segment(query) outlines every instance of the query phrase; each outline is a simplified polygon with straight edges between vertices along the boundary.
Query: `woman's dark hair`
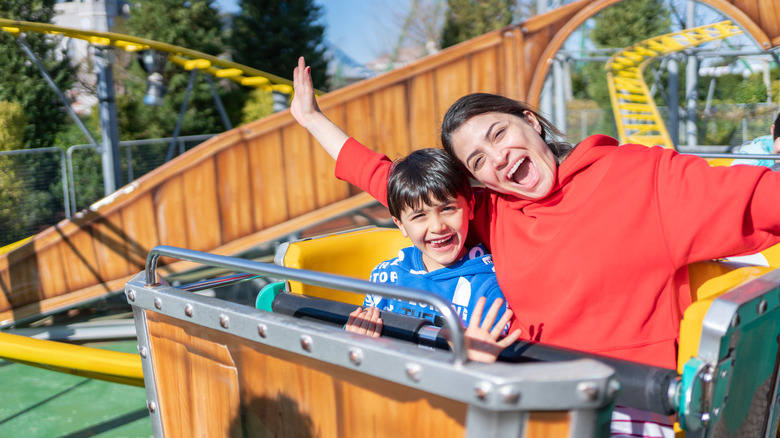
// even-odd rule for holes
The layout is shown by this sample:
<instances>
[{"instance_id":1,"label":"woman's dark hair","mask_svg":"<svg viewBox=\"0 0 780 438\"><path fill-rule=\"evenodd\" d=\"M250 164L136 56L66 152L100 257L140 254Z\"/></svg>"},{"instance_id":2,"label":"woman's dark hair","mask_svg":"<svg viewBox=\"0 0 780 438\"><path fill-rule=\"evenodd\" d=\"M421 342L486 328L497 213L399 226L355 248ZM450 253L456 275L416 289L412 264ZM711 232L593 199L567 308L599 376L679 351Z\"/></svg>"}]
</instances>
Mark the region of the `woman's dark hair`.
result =
<instances>
[{"instance_id":1,"label":"woman's dark hair","mask_svg":"<svg viewBox=\"0 0 780 438\"><path fill-rule=\"evenodd\" d=\"M473 196L469 178L461 169L458 163L442 149L428 148L414 151L407 156L394 162L389 174L387 199L389 211L393 217L400 220L402 211L407 208L417 208L423 204L430 205L435 201L446 201L461 195L468 200Z\"/></svg>"},{"instance_id":2,"label":"woman's dark hair","mask_svg":"<svg viewBox=\"0 0 780 438\"><path fill-rule=\"evenodd\" d=\"M457 161L452 142L452 136L461 126L473 117L487 113L495 112L508 114L523 118L526 111L531 112L538 120L542 127L541 137L556 157L559 163L563 161L573 148L569 143L558 141L557 138L566 136L548 120L542 116L528 104L499 95L484 93L474 93L462 97L451 105L444 117L441 130L441 140L445 151Z\"/></svg>"},{"instance_id":3,"label":"woman's dark hair","mask_svg":"<svg viewBox=\"0 0 780 438\"><path fill-rule=\"evenodd\" d=\"M772 134L773 140L776 140L779 136L780 138L780 114L779 112L774 122L774 128Z\"/></svg>"}]
</instances>

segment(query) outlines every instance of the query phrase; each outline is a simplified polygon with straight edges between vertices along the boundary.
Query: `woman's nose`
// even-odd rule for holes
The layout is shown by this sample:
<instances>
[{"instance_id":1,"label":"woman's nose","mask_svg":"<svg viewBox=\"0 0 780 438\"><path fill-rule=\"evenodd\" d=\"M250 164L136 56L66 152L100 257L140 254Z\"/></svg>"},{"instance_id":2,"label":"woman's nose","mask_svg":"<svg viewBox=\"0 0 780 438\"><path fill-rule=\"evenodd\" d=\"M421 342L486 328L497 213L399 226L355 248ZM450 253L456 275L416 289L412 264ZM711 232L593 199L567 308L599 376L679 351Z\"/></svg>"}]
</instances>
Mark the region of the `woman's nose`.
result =
<instances>
[{"instance_id":1,"label":"woman's nose","mask_svg":"<svg viewBox=\"0 0 780 438\"><path fill-rule=\"evenodd\" d=\"M492 147L489 152L490 159L496 167L500 167L506 164L508 160L508 150L504 148Z\"/></svg>"}]
</instances>

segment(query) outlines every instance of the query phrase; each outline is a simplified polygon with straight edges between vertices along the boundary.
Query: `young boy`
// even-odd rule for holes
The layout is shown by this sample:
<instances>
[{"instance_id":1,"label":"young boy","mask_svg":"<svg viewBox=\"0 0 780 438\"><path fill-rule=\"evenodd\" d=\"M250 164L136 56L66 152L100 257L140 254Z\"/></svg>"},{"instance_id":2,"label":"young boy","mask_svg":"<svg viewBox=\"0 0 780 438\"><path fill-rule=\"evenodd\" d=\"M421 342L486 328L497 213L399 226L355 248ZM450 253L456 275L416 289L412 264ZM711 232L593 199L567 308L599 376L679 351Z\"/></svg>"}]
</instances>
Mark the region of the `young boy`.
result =
<instances>
[{"instance_id":1,"label":"young boy","mask_svg":"<svg viewBox=\"0 0 780 438\"><path fill-rule=\"evenodd\" d=\"M499 352L519 338L519 329L499 340L513 313L504 305L505 299L498 285L491 257L481 245L470 248L465 247L469 221L472 217L473 196L469 179L442 149L424 149L415 151L394 163L387 180L387 204L394 222L405 237L409 237L414 246L402 250L397 258L381 263L372 272L370 280L431 291L451 301L463 321L468 324L466 332L469 359L485 362L494 362ZM295 95L292 106L293 115L333 156L332 147L339 148L347 138L346 134L322 114L317 107L309 76L306 81L297 74L295 84ZM348 331L380 337L382 326L379 309L433 319L436 314L434 310L425 304L368 295L363 303L366 308L359 308L351 314L346 327ZM485 302L492 304L483 318Z\"/></svg>"}]
</instances>

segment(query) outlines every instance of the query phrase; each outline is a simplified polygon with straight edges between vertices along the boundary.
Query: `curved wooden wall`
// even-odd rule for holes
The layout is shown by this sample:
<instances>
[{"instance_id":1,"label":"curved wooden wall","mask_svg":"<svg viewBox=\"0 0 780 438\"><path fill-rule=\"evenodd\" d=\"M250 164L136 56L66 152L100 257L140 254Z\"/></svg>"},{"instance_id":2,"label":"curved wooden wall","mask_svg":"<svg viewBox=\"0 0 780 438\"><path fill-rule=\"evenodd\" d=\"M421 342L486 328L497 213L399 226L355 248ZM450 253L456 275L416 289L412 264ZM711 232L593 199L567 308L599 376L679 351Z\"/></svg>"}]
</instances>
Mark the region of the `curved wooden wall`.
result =
<instances>
[{"instance_id":1,"label":"curved wooden wall","mask_svg":"<svg viewBox=\"0 0 780 438\"><path fill-rule=\"evenodd\" d=\"M23 246L0 256L0 326L29 315L45 313L122 289L129 276L143 269L146 254L153 246L164 244L229 255L293 231L294 224L309 223L334 212L352 209L369 201L357 189L333 178L333 162L286 111L221 134L127 186L100 203L99 207L45 230ZM581 0L516 25L478 37L392 72L325 95L319 100L324 112L357 139L395 158L418 148L438 145L438 126L447 107L458 97L473 92L499 93L536 104L551 59L569 35L589 17L620 0ZM701 0L727 14L767 49L780 45L780 9L775 0ZM167 267L174 271L191 265L181 262Z\"/></svg>"}]
</instances>

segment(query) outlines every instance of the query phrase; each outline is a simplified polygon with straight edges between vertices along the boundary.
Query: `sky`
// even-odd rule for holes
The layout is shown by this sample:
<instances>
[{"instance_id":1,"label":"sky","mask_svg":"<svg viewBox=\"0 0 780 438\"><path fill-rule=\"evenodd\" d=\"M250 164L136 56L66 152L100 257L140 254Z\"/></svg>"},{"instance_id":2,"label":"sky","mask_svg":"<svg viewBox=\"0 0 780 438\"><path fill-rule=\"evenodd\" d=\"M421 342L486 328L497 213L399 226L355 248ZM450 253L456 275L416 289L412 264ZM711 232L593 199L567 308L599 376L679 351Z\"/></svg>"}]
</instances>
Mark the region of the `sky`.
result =
<instances>
[{"instance_id":1,"label":"sky","mask_svg":"<svg viewBox=\"0 0 780 438\"><path fill-rule=\"evenodd\" d=\"M382 35L387 34L388 30L377 23L380 19L377 11L382 0L315 0L315 4L322 6L323 18L326 29L326 40L340 49L356 61L360 63L367 63L380 55L382 50L384 41ZM215 4L224 12L238 12L237 0L216 0Z\"/></svg>"}]
</instances>

